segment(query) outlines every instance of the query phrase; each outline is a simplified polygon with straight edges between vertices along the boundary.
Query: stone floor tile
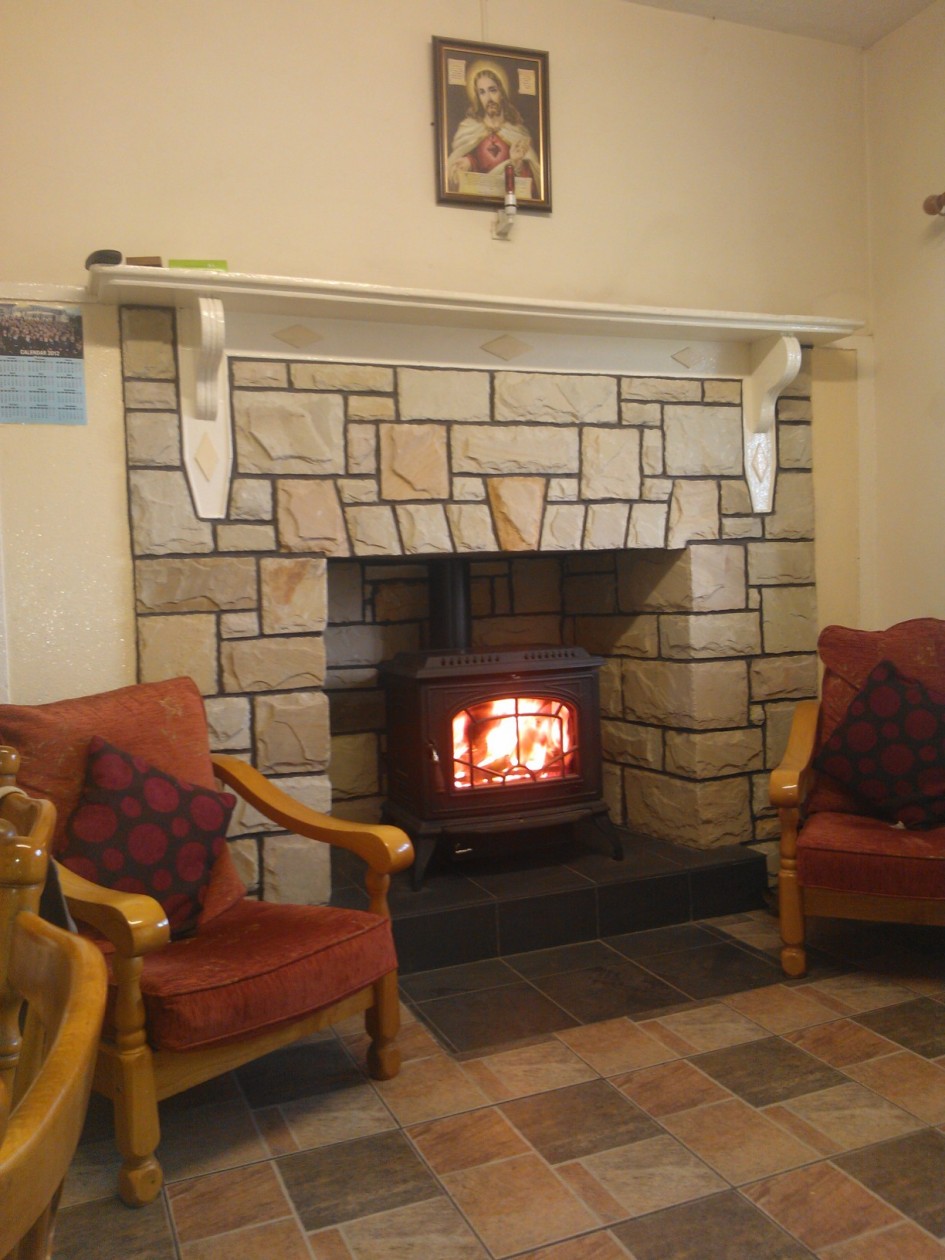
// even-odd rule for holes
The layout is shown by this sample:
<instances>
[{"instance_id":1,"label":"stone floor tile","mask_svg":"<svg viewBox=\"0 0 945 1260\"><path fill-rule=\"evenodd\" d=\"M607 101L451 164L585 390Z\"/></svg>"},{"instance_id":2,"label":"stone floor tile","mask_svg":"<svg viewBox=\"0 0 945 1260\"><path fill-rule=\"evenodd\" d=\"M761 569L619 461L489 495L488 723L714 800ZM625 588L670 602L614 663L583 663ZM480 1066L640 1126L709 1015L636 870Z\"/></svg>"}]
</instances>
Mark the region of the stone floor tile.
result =
<instances>
[{"instance_id":1,"label":"stone floor tile","mask_svg":"<svg viewBox=\"0 0 945 1260\"><path fill-rule=\"evenodd\" d=\"M699 1055L693 1061L694 1065L753 1106L762 1106L802 1094L844 1083L845 1079L841 1073L776 1036L742 1046L735 1046Z\"/></svg>"},{"instance_id":2,"label":"stone floor tile","mask_svg":"<svg viewBox=\"0 0 945 1260\"><path fill-rule=\"evenodd\" d=\"M658 1118L732 1097L731 1093L687 1060L678 1060L673 1062L646 1069L613 1078L613 1084L651 1115Z\"/></svg>"},{"instance_id":3,"label":"stone floor tile","mask_svg":"<svg viewBox=\"0 0 945 1260\"><path fill-rule=\"evenodd\" d=\"M53 1254L54 1260L126 1260L175 1260L176 1249L166 1205L163 1196L145 1207L131 1211L115 1196L108 1199L83 1204L60 1211L57 1218Z\"/></svg>"},{"instance_id":4,"label":"stone floor tile","mask_svg":"<svg viewBox=\"0 0 945 1260\"><path fill-rule=\"evenodd\" d=\"M817 1158L818 1152L774 1123L764 1115L736 1098L663 1117L661 1122L671 1133L734 1186L793 1168Z\"/></svg>"},{"instance_id":5,"label":"stone floor tile","mask_svg":"<svg viewBox=\"0 0 945 1260\"><path fill-rule=\"evenodd\" d=\"M181 1249L181 1260L258 1260L263 1256L277 1258L281 1260L310 1260L310 1252L305 1239L296 1221L292 1218L250 1227L183 1245Z\"/></svg>"},{"instance_id":6,"label":"stone floor tile","mask_svg":"<svg viewBox=\"0 0 945 1260\"><path fill-rule=\"evenodd\" d=\"M406 1132L425 1160L438 1176L517 1155L529 1153L529 1146L497 1108L489 1107L409 1127Z\"/></svg>"},{"instance_id":7,"label":"stone floor tile","mask_svg":"<svg viewBox=\"0 0 945 1260\"><path fill-rule=\"evenodd\" d=\"M870 1233L821 1251L820 1256L825 1260L941 1260L945 1254L944 1247L911 1222L904 1222L875 1233Z\"/></svg>"},{"instance_id":8,"label":"stone floor tile","mask_svg":"<svg viewBox=\"0 0 945 1260\"><path fill-rule=\"evenodd\" d=\"M836 1158L834 1163L940 1240L945 1239L945 1133L928 1129Z\"/></svg>"},{"instance_id":9,"label":"stone floor tile","mask_svg":"<svg viewBox=\"0 0 945 1260\"><path fill-rule=\"evenodd\" d=\"M168 1187L167 1196L178 1237L182 1244L226 1233L259 1223L292 1217L292 1208L272 1165L267 1161L246 1167L195 1178Z\"/></svg>"},{"instance_id":10,"label":"stone floor tile","mask_svg":"<svg viewBox=\"0 0 945 1260\"><path fill-rule=\"evenodd\" d=\"M516 1260L626 1260L627 1252L615 1239L611 1231L595 1231L595 1232L523 1254Z\"/></svg>"},{"instance_id":11,"label":"stone floor tile","mask_svg":"<svg viewBox=\"0 0 945 1260\"><path fill-rule=\"evenodd\" d=\"M424 1260L489 1260L489 1255L455 1207L444 1198L438 1198L375 1214L350 1222L341 1229L352 1260L388 1260L395 1256L415 1256Z\"/></svg>"},{"instance_id":12,"label":"stone floor tile","mask_svg":"<svg viewBox=\"0 0 945 1260\"><path fill-rule=\"evenodd\" d=\"M396 1124L390 1112L371 1085L363 1080L352 1086L286 1103L280 1108L287 1130L296 1143L295 1149L304 1149L367 1136L394 1128Z\"/></svg>"},{"instance_id":13,"label":"stone floor tile","mask_svg":"<svg viewBox=\"0 0 945 1260\"><path fill-rule=\"evenodd\" d=\"M720 942L699 948L649 957L642 961L649 970L693 999L717 998L732 993L758 987L767 987L780 981L782 973L779 965L729 942Z\"/></svg>"},{"instance_id":14,"label":"stone floor tile","mask_svg":"<svg viewBox=\"0 0 945 1260\"><path fill-rule=\"evenodd\" d=\"M639 1025L626 1018L621 1017L558 1032L554 1035L604 1077L663 1062L678 1057L678 1053L654 1038Z\"/></svg>"},{"instance_id":15,"label":"stone floor tile","mask_svg":"<svg viewBox=\"0 0 945 1260\"><path fill-rule=\"evenodd\" d=\"M657 1124L607 1081L596 1080L568 1088L534 1095L506 1103L501 1108L502 1113L547 1161L553 1165L658 1135L661 1131Z\"/></svg>"},{"instance_id":16,"label":"stone floor tile","mask_svg":"<svg viewBox=\"0 0 945 1260\"><path fill-rule=\"evenodd\" d=\"M536 988L569 1013L577 1022L586 1023L629 1015L643 1014L686 1001L688 995L636 963L615 955L616 961L582 970L549 976L533 982Z\"/></svg>"},{"instance_id":17,"label":"stone floor tile","mask_svg":"<svg viewBox=\"0 0 945 1260\"><path fill-rule=\"evenodd\" d=\"M856 1014L882 1007L896 1005L909 1000L914 996L908 989L880 975L858 972L848 972L839 975L814 981L802 987L805 991L809 990L820 1000L842 1014Z\"/></svg>"},{"instance_id":18,"label":"stone floor tile","mask_svg":"<svg viewBox=\"0 0 945 1260\"><path fill-rule=\"evenodd\" d=\"M899 1214L868 1191L857 1181L829 1163L821 1162L743 1187L742 1192L781 1226L815 1251L901 1220Z\"/></svg>"},{"instance_id":19,"label":"stone floor tile","mask_svg":"<svg viewBox=\"0 0 945 1260\"><path fill-rule=\"evenodd\" d=\"M811 1252L733 1190L668 1209L612 1227L612 1231L636 1260L706 1260L710 1244L713 1260L809 1260Z\"/></svg>"},{"instance_id":20,"label":"stone floor tile","mask_svg":"<svg viewBox=\"0 0 945 1260\"><path fill-rule=\"evenodd\" d=\"M459 1064L444 1054L438 1054L403 1065L399 1074L390 1080L373 1082L375 1089L401 1125L408 1125L485 1105L491 1101Z\"/></svg>"},{"instance_id":21,"label":"stone floor tile","mask_svg":"<svg viewBox=\"0 0 945 1260\"><path fill-rule=\"evenodd\" d=\"M929 998L920 998L904 1004L866 1013L858 1017L857 1022L904 1048L929 1059L945 1055L945 1005Z\"/></svg>"},{"instance_id":22,"label":"stone floor tile","mask_svg":"<svg viewBox=\"0 0 945 1260\"><path fill-rule=\"evenodd\" d=\"M464 1059L463 1066L468 1076L492 1101L501 1101L550 1089L556 1089L596 1078L597 1072L575 1053L555 1037L532 1044L474 1059Z\"/></svg>"},{"instance_id":23,"label":"stone floor tile","mask_svg":"<svg viewBox=\"0 0 945 1260\"><path fill-rule=\"evenodd\" d=\"M250 1107L255 1108L279 1104L337 1088L342 1084L357 1082L362 1075L339 1038L329 1036L298 1043L281 1049L243 1066L235 1074L240 1087Z\"/></svg>"},{"instance_id":24,"label":"stone floor tile","mask_svg":"<svg viewBox=\"0 0 945 1260\"><path fill-rule=\"evenodd\" d=\"M445 1175L442 1180L456 1204L495 1257L502 1257L560 1240L593 1228L599 1223L574 1193L537 1155L526 1155Z\"/></svg>"},{"instance_id":25,"label":"stone floor tile","mask_svg":"<svg viewBox=\"0 0 945 1260\"><path fill-rule=\"evenodd\" d=\"M167 1182L237 1167L266 1158L269 1153L258 1132L249 1109L242 1101L234 1101L160 1115L161 1138L157 1153ZM200 1142L194 1142L194 1132L200 1132Z\"/></svg>"},{"instance_id":26,"label":"stone floor tile","mask_svg":"<svg viewBox=\"0 0 945 1260\"><path fill-rule=\"evenodd\" d=\"M858 1064L851 1064L845 1070L852 1077L880 1095L915 1115L927 1124L945 1123L945 1068L908 1051L901 1052Z\"/></svg>"},{"instance_id":27,"label":"stone floor tile","mask_svg":"<svg viewBox=\"0 0 945 1260\"><path fill-rule=\"evenodd\" d=\"M767 1031L751 1019L720 1002L706 1002L685 1010L641 1022L641 1027L654 1038L661 1041L682 1056L763 1039Z\"/></svg>"},{"instance_id":28,"label":"stone floor tile","mask_svg":"<svg viewBox=\"0 0 945 1260\"><path fill-rule=\"evenodd\" d=\"M497 1046L551 1033L574 1025L580 1021L525 981L517 984L423 1002L417 1006L418 1013L436 1035L442 1038L454 1050L481 1052Z\"/></svg>"},{"instance_id":29,"label":"stone floor tile","mask_svg":"<svg viewBox=\"0 0 945 1260\"><path fill-rule=\"evenodd\" d=\"M912 1115L858 1084L849 1083L802 1096L767 1108L764 1114L809 1143L818 1134L827 1141L816 1145L821 1154L834 1154L914 1132L921 1123ZM799 1125L792 1124L792 1120L801 1121Z\"/></svg>"},{"instance_id":30,"label":"stone floor tile","mask_svg":"<svg viewBox=\"0 0 945 1260\"><path fill-rule=\"evenodd\" d=\"M824 1023L836 1018L835 1012L803 988L792 988L782 984L726 995L724 1002L770 1032L781 1034L805 1027Z\"/></svg>"},{"instance_id":31,"label":"stone floor tile","mask_svg":"<svg viewBox=\"0 0 945 1260\"><path fill-rule=\"evenodd\" d=\"M893 1053L897 1049L895 1044L879 1036L848 1018L840 1018L825 1024L784 1033L786 1040L834 1067L843 1068L847 1065Z\"/></svg>"}]
</instances>

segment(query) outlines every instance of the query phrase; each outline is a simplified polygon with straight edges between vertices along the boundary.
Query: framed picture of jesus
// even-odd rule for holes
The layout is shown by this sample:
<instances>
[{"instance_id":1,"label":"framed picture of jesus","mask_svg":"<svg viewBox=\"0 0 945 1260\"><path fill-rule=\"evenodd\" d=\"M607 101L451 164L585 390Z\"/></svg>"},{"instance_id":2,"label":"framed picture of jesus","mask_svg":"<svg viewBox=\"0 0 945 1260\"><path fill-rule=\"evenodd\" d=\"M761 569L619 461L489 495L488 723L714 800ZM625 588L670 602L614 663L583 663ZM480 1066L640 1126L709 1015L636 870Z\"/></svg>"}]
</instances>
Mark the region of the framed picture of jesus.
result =
<instances>
[{"instance_id":1,"label":"framed picture of jesus","mask_svg":"<svg viewBox=\"0 0 945 1260\"><path fill-rule=\"evenodd\" d=\"M436 132L438 202L503 206L508 191L514 191L518 208L551 211L548 53L434 37L435 128Z\"/></svg>"}]
</instances>

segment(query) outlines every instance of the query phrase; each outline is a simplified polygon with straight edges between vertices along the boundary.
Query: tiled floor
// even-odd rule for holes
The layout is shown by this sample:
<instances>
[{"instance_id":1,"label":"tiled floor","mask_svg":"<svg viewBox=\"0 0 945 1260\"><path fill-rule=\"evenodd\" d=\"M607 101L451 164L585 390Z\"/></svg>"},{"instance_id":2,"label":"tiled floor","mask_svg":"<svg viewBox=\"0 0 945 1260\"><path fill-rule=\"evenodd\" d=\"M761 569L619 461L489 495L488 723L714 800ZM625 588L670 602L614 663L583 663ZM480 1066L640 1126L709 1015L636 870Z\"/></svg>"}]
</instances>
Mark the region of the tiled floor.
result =
<instances>
[{"instance_id":1,"label":"tiled floor","mask_svg":"<svg viewBox=\"0 0 945 1260\"><path fill-rule=\"evenodd\" d=\"M371 1083L363 1073L364 1038L356 1025L278 1054L162 1106L166 1192L148 1209L130 1212L114 1196L115 1161L105 1113L94 1105L60 1213L54 1256L87 1260L404 1260L467 1260L508 1257L554 1260L922 1260L945 1255L945 933L877 925L823 924L807 979L783 984L776 958L776 922L765 910L411 975L404 980L403 1071L393 1082Z\"/></svg>"}]
</instances>

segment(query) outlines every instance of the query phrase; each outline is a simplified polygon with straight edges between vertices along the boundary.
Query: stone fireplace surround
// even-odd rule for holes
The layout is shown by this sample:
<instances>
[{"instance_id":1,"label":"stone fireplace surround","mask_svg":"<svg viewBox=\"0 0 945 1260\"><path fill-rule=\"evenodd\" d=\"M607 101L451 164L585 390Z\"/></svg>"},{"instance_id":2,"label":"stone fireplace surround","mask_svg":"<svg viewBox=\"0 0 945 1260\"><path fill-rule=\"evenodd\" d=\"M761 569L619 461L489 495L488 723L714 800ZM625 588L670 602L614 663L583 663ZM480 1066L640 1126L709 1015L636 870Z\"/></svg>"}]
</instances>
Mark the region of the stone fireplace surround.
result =
<instances>
[{"instance_id":1,"label":"stone fireplace surround","mask_svg":"<svg viewBox=\"0 0 945 1260\"><path fill-rule=\"evenodd\" d=\"M778 481L773 513L753 514L744 473L740 379L467 367L231 354L228 362L236 462L226 517L209 521L196 515L183 465L175 313L166 307L126 307L120 312L140 678L192 674L206 698L214 748L244 756L317 808L345 816L376 818L382 796L383 715L376 683L376 663L400 650L426 646L426 557L457 553L472 558L474 647L574 642L604 657L602 700L606 795L614 820L643 833L701 848L771 841L777 827L767 804L767 773L778 759L795 699L817 694L809 378L804 367L778 403ZM330 893L327 859L313 862L311 847L244 810L234 820L231 845L246 882L270 899L324 901Z\"/></svg>"}]
</instances>

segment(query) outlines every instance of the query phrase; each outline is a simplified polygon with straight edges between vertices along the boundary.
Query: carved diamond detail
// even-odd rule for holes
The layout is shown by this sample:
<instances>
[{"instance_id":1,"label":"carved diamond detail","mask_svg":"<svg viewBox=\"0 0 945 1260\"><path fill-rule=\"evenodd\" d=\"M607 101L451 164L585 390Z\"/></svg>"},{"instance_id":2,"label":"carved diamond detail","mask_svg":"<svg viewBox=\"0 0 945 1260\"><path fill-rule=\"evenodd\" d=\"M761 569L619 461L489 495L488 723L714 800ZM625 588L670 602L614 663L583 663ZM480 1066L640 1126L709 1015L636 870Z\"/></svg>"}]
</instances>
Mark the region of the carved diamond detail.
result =
<instances>
[{"instance_id":1,"label":"carved diamond detail","mask_svg":"<svg viewBox=\"0 0 945 1260\"><path fill-rule=\"evenodd\" d=\"M480 348L496 357L506 361L518 358L532 349L530 345L510 335L505 335L483 344Z\"/></svg>"},{"instance_id":2,"label":"carved diamond detail","mask_svg":"<svg viewBox=\"0 0 945 1260\"><path fill-rule=\"evenodd\" d=\"M273 337L297 349L301 349L311 345L322 339L322 335L304 325L296 324L273 333Z\"/></svg>"}]
</instances>

